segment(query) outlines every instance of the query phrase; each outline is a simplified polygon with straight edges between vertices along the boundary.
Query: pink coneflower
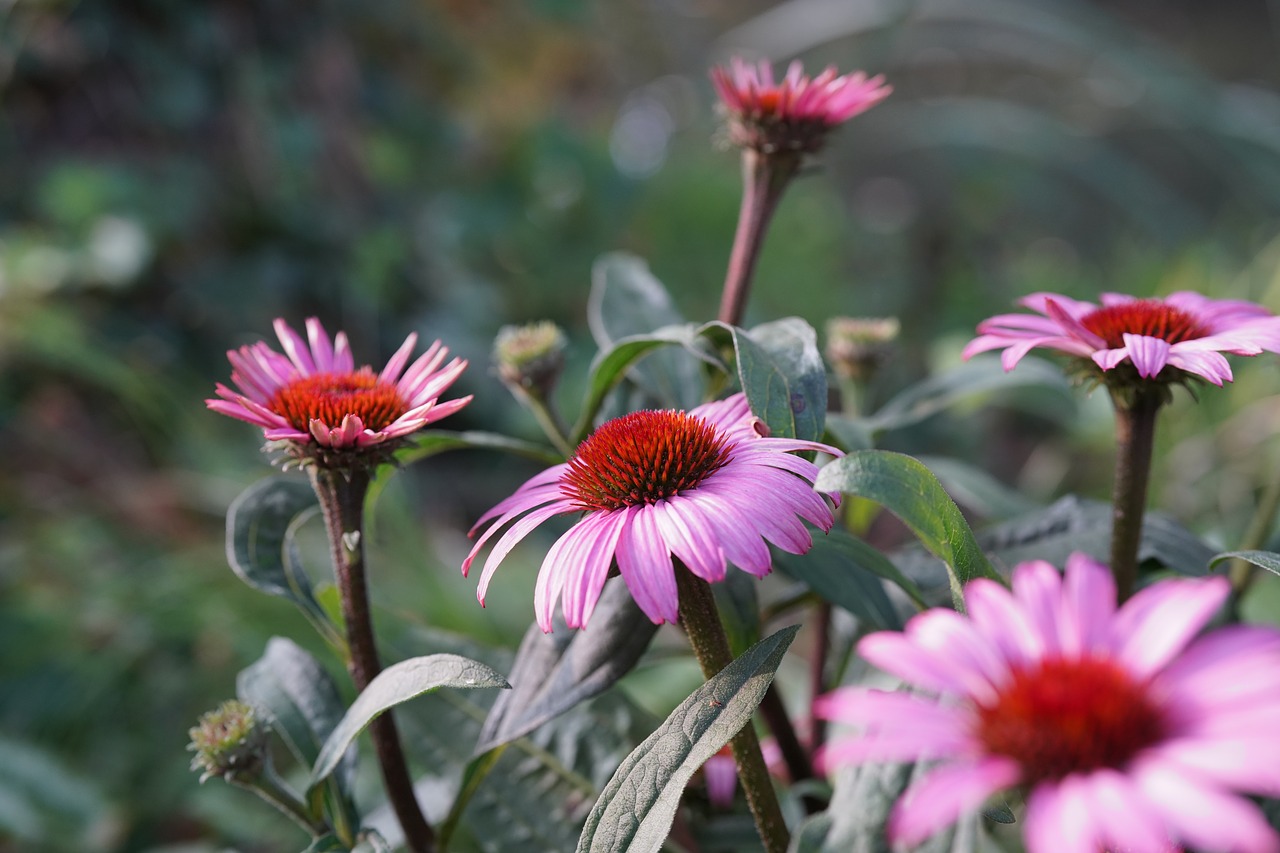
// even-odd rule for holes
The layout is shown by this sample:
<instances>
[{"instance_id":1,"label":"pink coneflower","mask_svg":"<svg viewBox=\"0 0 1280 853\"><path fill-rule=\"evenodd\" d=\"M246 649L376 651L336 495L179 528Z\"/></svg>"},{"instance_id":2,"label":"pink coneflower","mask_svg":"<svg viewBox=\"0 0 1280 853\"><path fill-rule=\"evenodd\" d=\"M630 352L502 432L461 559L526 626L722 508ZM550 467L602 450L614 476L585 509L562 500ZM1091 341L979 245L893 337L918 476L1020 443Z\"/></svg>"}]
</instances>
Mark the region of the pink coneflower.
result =
<instances>
[{"instance_id":1,"label":"pink coneflower","mask_svg":"<svg viewBox=\"0 0 1280 853\"><path fill-rule=\"evenodd\" d=\"M1012 314L994 316L978 324L979 335L964 348L963 357L1001 348L1003 368L1011 370L1032 348L1045 347L1089 359L1104 372L1128 363L1142 380L1179 381L1195 375L1219 386L1233 377L1223 353L1253 356L1265 351L1280 352L1280 320L1260 305L1244 301L1211 299L1193 292L1179 292L1162 299L1141 299L1111 292L1101 295L1101 306L1055 294L1037 293L1020 300L1020 304L1044 315Z\"/></svg>"},{"instance_id":2,"label":"pink coneflower","mask_svg":"<svg viewBox=\"0 0 1280 853\"><path fill-rule=\"evenodd\" d=\"M813 543L801 517L826 531L833 525L832 499L812 491L818 467L791 452L811 450L839 455L838 450L816 442L764 436L742 393L728 399L700 406L687 413L673 410L636 412L605 423L580 445L572 458L533 477L479 519L471 534L495 521L477 541L462 566L465 575L482 547L500 530L510 524L485 562L476 595L482 604L494 571L514 546L538 525L558 514L585 513L550 549L541 567L535 590L535 614L542 630L551 631L555 599L559 598L569 627L586 625L614 561L638 605L656 624L678 621L678 600L673 555L698 577L714 583L724 578L727 561L758 577L772 570L766 540L791 553L805 553Z\"/></svg>"},{"instance_id":3,"label":"pink coneflower","mask_svg":"<svg viewBox=\"0 0 1280 853\"><path fill-rule=\"evenodd\" d=\"M863 71L841 76L833 65L811 80L798 60L791 63L784 78L775 82L772 64L766 60L754 65L734 57L728 68L716 67L710 71L713 83L729 116L731 137L736 144L767 152L776 150L817 151L829 130L877 104L892 92L882 76L868 78Z\"/></svg>"},{"instance_id":4,"label":"pink coneflower","mask_svg":"<svg viewBox=\"0 0 1280 853\"><path fill-rule=\"evenodd\" d=\"M273 323L285 354L278 353L262 341L227 353L233 367L232 380L239 392L218 383L217 398L205 401L210 409L264 428L266 440L292 443L301 455L308 455L306 447L355 452L401 438L466 406L471 396L439 403L439 398L465 368L467 362L456 358L441 368L448 351L438 340L406 370L406 365L418 337L411 333L380 374L365 366L356 369L346 336L340 331L332 341L316 318L306 320L307 342L280 318Z\"/></svg>"},{"instance_id":5,"label":"pink coneflower","mask_svg":"<svg viewBox=\"0 0 1280 853\"><path fill-rule=\"evenodd\" d=\"M1242 853L1280 850L1280 837L1242 792L1275 796L1280 790L1280 632L1270 628L1233 626L1193 639L1229 595L1226 578L1165 580L1147 587L1117 610L1114 582L1105 567L1078 553L1068 560L1065 579L1046 562L1023 563L1014 570L1012 594L994 581L974 580L964 590L969 617L941 608L915 616L904 631L871 634L858 645L861 656L918 689L942 694L939 700L912 693L845 688L820 698L819 711L824 717L866 727L863 735L831 744L823 757L827 766L868 761L940 761L940 765L905 793L891 815L888 832L894 843L917 844L1003 788L1019 787L1027 794L1023 836L1029 853L1095 853L1100 850L1166 851L1177 845Z\"/></svg>"}]
</instances>

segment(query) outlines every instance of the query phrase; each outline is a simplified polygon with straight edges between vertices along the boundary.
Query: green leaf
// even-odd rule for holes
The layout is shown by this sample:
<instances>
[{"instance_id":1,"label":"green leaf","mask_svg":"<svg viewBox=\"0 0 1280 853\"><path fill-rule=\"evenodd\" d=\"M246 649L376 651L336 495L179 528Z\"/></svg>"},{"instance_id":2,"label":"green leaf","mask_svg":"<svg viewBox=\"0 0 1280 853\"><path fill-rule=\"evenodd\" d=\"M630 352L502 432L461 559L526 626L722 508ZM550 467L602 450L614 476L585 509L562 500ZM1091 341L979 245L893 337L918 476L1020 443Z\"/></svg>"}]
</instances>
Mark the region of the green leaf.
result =
<instances>
[{"instance_id":1,"label":"green leaf","mask_svg":"<svg viewBox=\"0 0 1280 853\"><path fill-rule=\"evenodd\" d=\"M482 730L475 752L483 753L523 735L578 704L602 692L631 670L648 647L658 627L637 607L625 583L615 579L607 582L587 628L574 631L563 628L546 635L536 624L529 626L509 675L513 689L498 696Z\"/></svg>"},{"instance_id":2,"label":"green leaf","mask_svg":"<svg viewBox=\"0 0 1280 853\"><path fill-rule=\"evenodd\" d=\"M880 431L902 428L923 420L961 402L980 395L1027 386L1048 388L1070 405L1074 406L1074 397L1061 367L1034 357L1023 358L1015 371L1004 371L998 359L975 359L946 372L926 379L902 391L864 421L871 430Z\"/></svg>"},{"instance_id":3,"label":"green leaf","mask_svg":"<svg viewBox=\"0 0 1280 853\"><path fill-rule=\"evenodd\" d=\"M1208 563L1211 568L1224 561L1232 559L1239 559L1277 575L1280 575L1280 554L1273 552L1254 550L1244 550L1220 553L1214 556Z\"/></svg>"},{"instance_id":4,"label":"green leaf","mask_svg":"<svg viewBox=\"0 0 1280 853\"><path fill-rule=\"evenodd\" d=\"M537 443L521 440L500 434L481 431L463 431L429 430L413 434L409 439L407 446L396 452L395 457L399 463L405 465L445 452L458 449L496 450L519 456L550 465L564 462L563 457L552 448Z\"/></svg>"},{"instance_id":5,"label":"green leaf","mask_svg":"<svg viewBox=\"0 0 1280 853\"><path fill-rule=\"evenodd\" d=\"M333 834L327 834L313 840L313 841L302 853L350 853L350 848Z\"/></svg>"},{"instance_id":6,"label":"green leaf","mask_svg":"<svg viewBox=\"0 0 1280 853\"><path fill-rule=\"evenodd\" d=\"M613 348L625 339L649 336L664 328L685 326L686 322L662 284L651 272L643 259L624 253L611 253L598 258L592 270L592 286L588 301L588 322L595 340L602 351ZM687 410L701 402L705 385L702 368L695 350L691 347L657 353L629 372L629 377L656 402L664 406Z\"/></svg>"},{"instance_id":7,"label":"green leaf","mask_svg":"<svg viewBox=\"0 0 1280 853\"><path fill-rule=\"evenodd\" d=\"M799 318L786 318L758 326L749 332L717 322L705 325L702 332L713 340L731 341L735 352L739 380L753 412L768 425L773 435L817 441L822 438L826 414L827 392L826 372L816 343L816 334L811 326Z\"/></svg>"},{"instance_id":8,"label":"green leaf","mask_svg":"<svg viewBox=\"0 0 1280 853\"><path fill-rule=\"evenodd\" d=\"M902 629L902 619L885 592L880 579L885 578L898 585L920 606L925 606L917 586L896 568L889 559L866 543L839 529L833 529L827 536L814 536L814 545L806 555L789 554L776 548L772 549L774 565L786 574L801 581L825 600L843 608L877 629L898 630Z\"/></svg>"},{"instance_id":9,"label":"green leaf","mask_svg":"<svg viewBox=\"0 0 1280 853\"><path fill-rule=\"evenodd\" d=\"M1023 514L1038 508L1036 503L1021 493L1003 484L986 472L970 464L954 458L931 456L918 456L919 461L932 472L950 495L954 496L957 502L988 519L1004 519Z\"/></svg>"},{"instance_id":10,"label":"green leaf","mask_svg":"<svg viewBox=\"0 0 1280 853\"><path fill-rule=\"evenodd\" d=\"M815 486L818 491L838 491L863 497L881 504L909 526L926 548L946 564L954 604L959 611L963 609L962 586L970 580L979 576L1000 580L975 540L973 533L960 511L931 472L919 461L907 455L884 451L857 451L830 463L820 470Z\"/></svg>"},{"instance_id":11,"label":"green leaf","mask_svg":"<svg viewBox=\"0 0 1280 853\"><path fill-rule=\"evenodd\" d=\"M700 344L698 327L691 325L665 327L647 334L620 339L608 349L602 349L593 362L589 374L586 394L578 420L573 429L570 438L572 444L580 443L590 432L596 415L609 392L626 377L640 359L658 349L678 344L690 352L696 352ZM698 401L672 402L670 398L657 397L664 405L687 409L696 406ZM719 364L713 357L704 354L705 359L714 364Z\"/></svg>"},{"instance_id":12,"label":"green leaf","mask_svg":"<svg viewBox=\"0 0 1280 853\"><path fill-rule=\"evenodd\" d=\"M790 625L747 650L678 706L661 726L622 762L594 805L578 842L578 853L656 853L665 842L684 788L693 773L747 724L764 695L785 652L800 628Z\"/></svg>"},{"instance_id":13,"label":"green leaf","mask_svg":"<svg viewBox=\"0 0 1280 853\"><path fill-rule=\"evenodd\" d=\"M79 776L58 757L40 746L0 735L0 838L14 842L12 849L92 849L98 845L93 839L109 829L119 816L113 814L106 795L95 782Z\"/></svg>"},{"instance_id":14,"label":"green leaf","mask_svg":"<svg viewBox=\"0 0 1280 853\"><path fill-rule=\"evenodd\" d=\"M443 687L465 688L510 687L505 678L488 666L468 658L450 654L436 654L401 661L385 669L368 684L330 734L316 759L308 787L313 788L334 770L356 736L378 716L389 709L408 700Z\"/></svg>"},{"instance_id":15,"label":"green leaf","mask_svg":"<svg viewBox=\"0 0 1280 853\"><path fill-rule=\"evenodd\" d=\"M295 604L328 642L339 650L345 650L345 640L316 598L309 579L302 567L294 536L296 527L318 510L318 502L312 487L305 479L279 475L266 478L250 486L233 501L228 510L226 548L228 561L233 571L248 585L265 593L284 598Z\"/></svg>"},{"instance_id":16,"label":"green leaf","mask_svg":"<svg viewBox=\"0 0 1280 853\"><path fill-rule=\"evenodd\" d=\"M334 680L312 655L287 638L272 637L262 658L239 673L237 680L237 696L260 712L263 718L280 737L299 763L308 768L314 766L322 748L343 713L343 704ZM313 792L308 802L318 814L322 796L327 799L331 810L338 810L337 820L356 827L359 823L348 793L354 770L355 755L353 750L345 758L340 772L329 779L324 790Z\"/></svg>"},{"instance_id":17,"label":"green leaf","mask_svg":"<svg viewBox=\"0 0 1280 853\"><path fill-rule=\"evenodd\" d=\"M745 572L729 571L722 582L711 585L717 608L726 633L732 656L738 656L760 639L761 622L758 595L758 579Z\"/></svg>"}]
</instances>

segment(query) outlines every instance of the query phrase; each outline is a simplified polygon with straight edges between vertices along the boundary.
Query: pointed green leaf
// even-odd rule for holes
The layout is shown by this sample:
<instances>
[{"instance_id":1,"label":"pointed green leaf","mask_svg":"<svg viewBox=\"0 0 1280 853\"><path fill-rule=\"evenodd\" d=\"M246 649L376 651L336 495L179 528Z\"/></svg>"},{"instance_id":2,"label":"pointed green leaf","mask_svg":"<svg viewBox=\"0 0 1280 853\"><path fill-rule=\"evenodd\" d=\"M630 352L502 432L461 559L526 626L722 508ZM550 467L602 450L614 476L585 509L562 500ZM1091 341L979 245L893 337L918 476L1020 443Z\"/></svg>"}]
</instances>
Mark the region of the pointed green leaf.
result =
<instances>
[{"instance_id":1,"label":"pointed green leaf","mask_svg":"<svg viewBox=\"0 0 1280 853\"><path fill-rule=\"evenodd\" d=\"M962 586L970 580L980 576L1000 580L975 540L973 533L960 511L930 471L919 461L907 455L883 451L856 451L821 468L815 484L817 491L837 491L861 496L881 504L909 526L926 548L947 565L953 602L957 609L963 610Z\"/></svg>"},{"instance_id":2,"label":"pointed green leaf","mask_svg":"<svg viewBox=\"0 0 1280 853\"><path fill-rule=\"evenodd\" d=\"M816 344L816 333L806 322L797 318L785 318L747 331L718 322L707 324L701 330L706 337L720 344L731 343L734 350L739 380L753 412L768 425L773 435L818 441L822 436L826 414L827 386L825 369Z\"/></svg>"},{"instance_id":3,"label":"pointed green leaf","mask_svg":"<svg viewBox=\"0 0 1280 853\"><path fill-rule=\"evenodd\" d=\"M1221 562L1232 559L1239 559L1280 576L1280 553L1255 550L1244 550L1221 553L1216 555L1207 563L1210 567L1215 566Z\"/></svg>"},{"instance_id":4,"label":"pointed green leaf","mask_svg":"<svg viewBox=\"0 0 1280 853\"><path fill-rule=\"evenodd\" d=\"M754 645L680 704L660 727L622 762L594 805L579 840L577 853L656 853L665 842L684 788L693 773L747 724L764 695L785 652L800 628L792 625Z\"/></svg>"},{"instance_id":5,"label":"pointed green leaf","mask_svg":"<svg viewBox=\"0 0 1280 853\"><path fill-rule=\"evenodd\" d=\"M609 253L597 259L592 271L592 286L588 301L588 322L597 344L603 352L614 347L626 339L649 336L664 328L685 326L686 322L663 285L652 273L643 259L626 253ZM699 358L693 350L672 348L654 354L629 372L629 377L657 403L664 406L687 410L702 401L705 382Z\"/></svg>"},{"instance_id":6,"label":"pointed green leaf","mask_svg":"<svg viewBox=\"0 0 1280 853\"><path fill-rule=\"evenodd\" d=\"M475 751L479 754L524 735L551 719L605 690L633 668L649 645L658 628L636 605L626 585L617 579L607 582L586 629L572 631L562 628L546 635L535 623L527 631L510 672L511 690L498 696L486 721Z\"/></svg>"},{"instance_id":7,"label":"pointed green leaf","mask_svg":"<svg viewBox=\"0 0 1280 853\"><path fill-rule=\"evenodd\" d=\"M295 526L319 508L312 486L305 479L279 475L266 478L250 486L233 501L228 510L226 547L228 562L235 573L248 585L265 593L284 598L294 603L329 642L338 648L345 648L345 641L316 599L309 579L301 565L294 538Z\"/></svg>"},{"instance_id":8,"label":"pointed green leaf","mask_svg":"<svg viewBox=\"0 0 1280 853\"><path fill-rule=\"evenodd\" d=\"M629 374L629 370L642 358L657 350L674 344L682 346L684 351L695 354L701 346L698 327L690 325L664 327L646 334L620 339L609 348L601 351L594 360L589 373L587 390L579 418L570 435L571 443L577 444L590 433L596 415L609 392ZM680 408L692 408L698 400L673 402L671 397L655 396L664 405ZM704 354L700 357L713 364L719 364L712 356Z\"/></svg>"},{"instance_id":9,"label":"pointed green leaf","mask_svg":"<svg viewBox=\"0 0 1280 853\"><path fill-rule=\"evenodd\" d=\"M461 656L449 654L435 654L402 661L385 669L369 683L330 734L315 761L309 785L312 789L335 768L356 736L374 719L387 710L408 700L443 687L466 688L510 688L504 677L486 665Z\"/></svg>"},{"instance_id":10,"label":"pointed green leaf","mask_svg":"<svg viewBox=\"0 0 1280 853\"><path fill-rule=\"evenodd\" d=\"M1021 493L1005 485L986 472L968 463L954 458L933 456L918 456L919 460L935 475L946 490L956 501L987 519L995 520L1008 518L1037 509L1036 503Z\"/></svg>"}]
</instances>

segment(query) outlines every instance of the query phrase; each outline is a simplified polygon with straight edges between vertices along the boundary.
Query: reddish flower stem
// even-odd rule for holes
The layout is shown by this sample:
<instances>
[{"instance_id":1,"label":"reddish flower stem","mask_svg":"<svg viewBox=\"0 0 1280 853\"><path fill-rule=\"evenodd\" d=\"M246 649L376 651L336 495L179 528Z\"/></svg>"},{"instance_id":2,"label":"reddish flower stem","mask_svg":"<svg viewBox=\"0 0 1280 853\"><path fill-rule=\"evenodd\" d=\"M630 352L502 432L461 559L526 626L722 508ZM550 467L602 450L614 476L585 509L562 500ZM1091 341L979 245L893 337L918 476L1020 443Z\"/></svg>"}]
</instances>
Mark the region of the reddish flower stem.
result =
<instances>
[{"instance_id":1,"label":"reddish flower stem","mask_svg":"<svg viewBox=\"0 0 1280 853\"><path fill-rule=\"evenodd\" d=\"M743 193L735 236L722 293L722 300L718 320L736 326L741 324L755 267L768 224L787 185L800 166L799 154L765 154L747 147L742 155Z\"/></svg>"},{"instance_id":2,"label":"reddish flower stem","mask_svg":"<svg viewBox=\"0 0 1280 853\"><path fill-rule=\"evenodd\" d=\"M1138 554L1145 511L1153 451L1156 416L1165 399L1158 388L1150 391L1138 390L1122 397L1116 393L1112 395L1116 417L1116 451L1111 544L1111 568L1116 580L1118 602L1123 602L1135 591L1138 574Z\"/></svg>"},{"instance_id":3,"label":"reddish flower stem","mask_svg":"<svg viewBox=\"0 0 1280 853\"><path fill-rule=\"evenodd\" d=\"M363 691L381 671L373 630L365 574L362 536L364 503L370 482L369 472L363 469L336 469L312 467L310 471L312 483L320 502L326 525L350 653L348 670L358 691ZM388 711L375 719L369 727L388 799L404 832L406 845L414 853L431 853L435 847L435 836L419 805L392 713Z\"/></svg>"},{"instance_id":4,"label":"reddish flower stem","mask_svg":"<svg viewBox=\"0 0 1280 853\"><path fill-rule=\"evenodd\" d=\"M785 853L791 840L753 725L749 721L731 741L731 748L748 805L767 853ZM705 678L710 679L732 661L732 655L716 606L713 592L708 582L694 575L682 565L676 566L680 619Z\"/></svg>"}]
</instances>

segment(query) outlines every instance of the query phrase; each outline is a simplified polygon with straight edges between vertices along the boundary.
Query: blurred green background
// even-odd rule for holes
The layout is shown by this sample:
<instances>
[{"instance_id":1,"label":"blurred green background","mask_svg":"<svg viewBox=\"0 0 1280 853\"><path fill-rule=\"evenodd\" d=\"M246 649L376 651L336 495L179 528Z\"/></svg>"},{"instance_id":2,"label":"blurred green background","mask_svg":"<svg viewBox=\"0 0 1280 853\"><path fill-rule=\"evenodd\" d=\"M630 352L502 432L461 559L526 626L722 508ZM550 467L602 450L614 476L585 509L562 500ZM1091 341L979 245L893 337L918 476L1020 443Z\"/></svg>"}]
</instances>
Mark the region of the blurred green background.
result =
<instances>
[{"instance_id":1,"label":"blurred green background","mask_svg":"<svg viewBox=\"0 0 1280 853\"><path fill-rule=\"evenodd\" d=\"M0 850L291 850L299 835L241 792L197 782L183 750L194 718L234 692L234 677L275 633L307 638L304 620L235 580L223 557L223 512L242 488L269 472L254 428L206 412L203 401L228 374L224 350L269 335L272 319L316 317L351 334L358 358L378 365L413 330L472 360L457 388L477 399L445 426L537 435L488 367L489 344L502 324L554 318L574 342L561 398L570 412L591 347L584 311L593 258L620 248L644 256L690 320L713 317L739 200L737 155L718 145L708 67L736 52L887 74L896 94L834 136L821 164L789 190L763 253L748 324L781 316L901 315L905 340L882 391L953 364L977 321L1033 291L1162 293L1182 288L1280 306L1280 16L1268 2L948 0L663 0L614 2L443 0L79 3L56 0L0 0L0 435L7 463L0 470ZM434 459L398 476L376 510L374 589L388 631L420 622L513 646L531 619L532 562L508 567L483 612L458 570L470 521L534 469L469 452ZM1274 436L1280 413L1275 359L1239 363L1234 388L1180 399L1163 423L1153 502L1224 548L1234 544L1279 459ZM905 448L958 452L1044 502L1067 492L1107 496L1110 430L1106 400L1093 398L1074 411L1047 410L1017 401L922 425Z\"/></svg>"}]
</instances>

